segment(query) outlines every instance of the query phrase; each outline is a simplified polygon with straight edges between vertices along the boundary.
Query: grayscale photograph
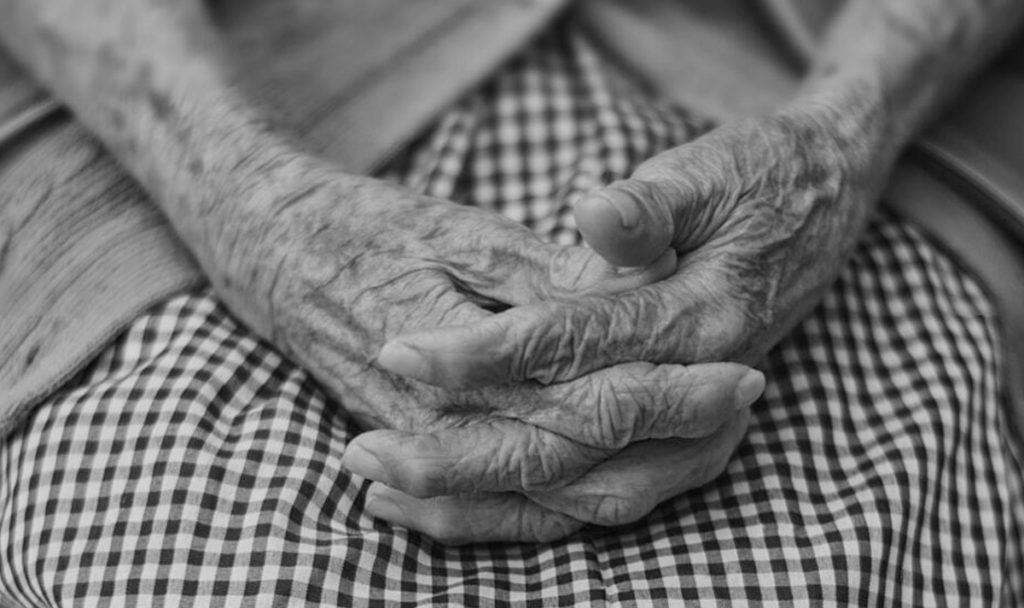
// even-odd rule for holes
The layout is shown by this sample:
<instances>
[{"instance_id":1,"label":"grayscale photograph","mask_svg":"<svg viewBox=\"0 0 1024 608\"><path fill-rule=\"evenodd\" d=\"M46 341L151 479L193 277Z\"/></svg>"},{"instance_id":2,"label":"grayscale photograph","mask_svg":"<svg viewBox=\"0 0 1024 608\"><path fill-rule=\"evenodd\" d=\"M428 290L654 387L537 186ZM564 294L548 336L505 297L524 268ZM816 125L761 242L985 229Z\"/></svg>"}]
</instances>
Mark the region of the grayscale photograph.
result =
<instances>
[{"instance_id":1,"label":"grayscale photograph","mask_svg":"<svg viewBox=\"0 0 1024 608\"><path fill-rule=\"evenodd\" d=\"M129 607L909 607L1024 607L1024 3L1020 0L0 0L0 608Z\"/></svg>"}]
</instances>

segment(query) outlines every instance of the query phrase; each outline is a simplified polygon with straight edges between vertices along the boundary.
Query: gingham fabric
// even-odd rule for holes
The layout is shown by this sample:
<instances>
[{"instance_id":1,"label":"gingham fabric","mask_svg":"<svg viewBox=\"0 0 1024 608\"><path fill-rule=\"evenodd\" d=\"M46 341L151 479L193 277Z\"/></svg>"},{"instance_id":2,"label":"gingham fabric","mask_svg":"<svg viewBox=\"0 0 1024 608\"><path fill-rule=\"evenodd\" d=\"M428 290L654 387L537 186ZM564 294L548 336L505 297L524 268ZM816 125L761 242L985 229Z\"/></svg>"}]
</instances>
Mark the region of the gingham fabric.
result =
<instances>
[{"instance_id":1,"label":"gingham fabric","mask_svg":"<svg viewBox=\"0 0 1024 608\"><path fill-rule=\"evenodd\" d=\"M83 373L37 410L24 428L0 447L0 597L15 606L149 606L456 605L579 606L792 604L878 606L988 605L1024 601L1021 473L1001 432L998 338L992 307L978 284L911 228L878 216L839 281L815 312L762 363L770 382L743 443L720 479L668 502L636 525L613 529L591 528L554 544L449 548L364 515L365 482L339 468L340 457L354 432L341 404L329 403L312 379L246 330L205 290L176 297L141 317ZM701 131L688 114L651 100L602 61L579 33L565 28L540 42L452 110L390 173L420 190L493 209L520 220L556 241L576 240L567 210L579 192L626 174L638 161Z\"/></svg>"}]
</instances>

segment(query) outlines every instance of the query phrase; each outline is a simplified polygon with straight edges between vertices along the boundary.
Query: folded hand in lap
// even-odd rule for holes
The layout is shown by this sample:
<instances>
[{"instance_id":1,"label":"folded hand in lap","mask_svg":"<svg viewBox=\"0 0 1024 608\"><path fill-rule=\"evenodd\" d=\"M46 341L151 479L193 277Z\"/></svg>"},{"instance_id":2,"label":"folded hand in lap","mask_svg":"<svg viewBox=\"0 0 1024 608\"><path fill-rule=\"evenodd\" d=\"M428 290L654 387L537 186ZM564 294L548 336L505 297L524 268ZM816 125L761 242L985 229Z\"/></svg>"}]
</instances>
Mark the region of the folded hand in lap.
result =
<instances>
[{"instance_id":1,"label":"folded hand in lap","mask_svg":"<svg viewBox=\"0 0 1024 608\"><path fill-rule=\"evenodd\" d=\"M240 237L249 255L229 273L208 270L225 301L313 375L363 426L381 429L356 439L343 461L353 471L418 498L447 496L427 521L406 520L393 491L381 486L370 490L369 510L451 542L485 540L545 540L560 537L589 521L619 523L643 517L659 501L718 471L742 434L746 409L764 388L761 375L735 363L688 365L629 362L592 371L569 381L551 384L519 380L478 387L441 387L393 376L374 362L386 339L435 327L483 322L496 316L495 310L629 289L654 281L672 272L671 255L646 268L621 272L588 249L548 246L524 227L495 214L423 196L376 180L341 175L328 168L296 158L294 167L280 166L257 191L268 200ZM608 501L603 492L610 479L623 489L619 503Z\"/></svg>"},{"instance_id":2,"label":"folded hand in lap","mask_svg":"<svg viewBox=\"0 0 1024 608\"><path fill-rule=\"evenodd\" d=\"M777 115L722 127L691 143L666 152L642 164L630 178L592 193L577 204L576 219L588 243L610 262L623 267L643 267L668 255L676 261L669 277L652 284L564 299L536 301L474 322L410 333L387 343L379 360L387 370L441 387L470 391L520 381L555 387L632 362L680 364L717 360L756 361L815 304L852 248L884 174L871 175L862 140L842 136L827 105L794 106ZM722 467L743 434L743 421L733 420L700 441L682 442L643 442L621 452L685 476L688 469L703 461L704 473L667 486L673 493L644 492L645 474L605 475L606 470L621 470L623 461L612 459L560 493L527 491L530 500L578 518L582 503L598 503L633 516L651 508L650 495L660 500L711 479ZM447 498L426 502L389 491L388 498L405 508L400 521L415 522L438 520L438 505L466 502L467 498ZM402 464L384 481L404 490L401 471L416 469L420 459L433 460L433 450L419 447L406 436ZM381 453L400 447L387 436L370 434L357 440L359 448ZM603 523L623 523L614 518L596 518Z\"/></svg>"}]
</instances>

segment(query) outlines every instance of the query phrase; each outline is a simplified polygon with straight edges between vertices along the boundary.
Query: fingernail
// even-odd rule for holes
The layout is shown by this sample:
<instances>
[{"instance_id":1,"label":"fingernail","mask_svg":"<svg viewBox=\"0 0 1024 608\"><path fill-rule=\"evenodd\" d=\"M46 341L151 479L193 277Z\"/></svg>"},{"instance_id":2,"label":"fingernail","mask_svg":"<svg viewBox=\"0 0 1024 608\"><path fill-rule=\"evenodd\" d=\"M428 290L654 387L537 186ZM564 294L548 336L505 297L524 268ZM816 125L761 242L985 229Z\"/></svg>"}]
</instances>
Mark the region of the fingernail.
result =
<instances>
[{"instance_id":1,"label":"fingernail","mask_svg":"<svg viewBox=\"0 0 1024 608\"><path fill-rule=\"evenodd\" d=\"M619 215L622 227L626 229L631 229L637 227L641 221L641 211L635 199L628 195L623 193L613 191L606 194L602 199L612 206Z\"/></svg>"},{"instance_id":2,"label":"fingernail","mask_svg":"<svg viewBox=\"0 0 1024 608\"><path fill-rule=\"evenodd\" d=\"M746 374L740 381L737 386L734 397L736 409L739 410L751 406L762 394L765 388L766 382L764 374L757 370L750 370Z\"/></svg>"},{"instance_id":3,"label":"fingernail","mask_svg":"<svg viewBox=\"0 0 1024 608\"><path fill-rule=\"evenodd\" d=\"M381 350L377 358L378 364L389 371L400 375L418 377L422 375L425 365L425 361L421 354L413 348L400 342L391 341L386 343Z\"/></svg>"},{"instance_id":4,"label":"fingernail","mask_svg":"<svg viewBox=\"0 0 1024 608\"><path fill-rule=\"evenodd\" d=\"M393 522L401 521L404 516L404 513L400 505L391 498L386 491L384 491L377 486L371 486L367 493L365 504L365 510L376 518L382 519Z\"/></svg>"},{"instance_id":5,"label":"fingernail","mask_svg":"<svg viewBox=\"0 0 1024 608\"><path fill-rule=\"evenodd\" d=\"M381 462L375 455L359 445L355 444L350 446L346 449L341 461L341 465L352 473L373 481L384 482L387 480L387 473L385 468Z\"/></svg>"}]
</instances>

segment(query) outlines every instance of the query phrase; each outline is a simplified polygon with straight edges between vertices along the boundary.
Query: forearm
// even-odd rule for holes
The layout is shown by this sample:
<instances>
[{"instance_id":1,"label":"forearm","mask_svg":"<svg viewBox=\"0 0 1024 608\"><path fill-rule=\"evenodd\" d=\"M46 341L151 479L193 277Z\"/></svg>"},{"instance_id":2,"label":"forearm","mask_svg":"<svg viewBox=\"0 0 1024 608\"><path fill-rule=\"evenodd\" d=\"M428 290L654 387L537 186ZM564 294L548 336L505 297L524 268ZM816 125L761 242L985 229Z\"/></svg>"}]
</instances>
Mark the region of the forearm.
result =
<instances>
[{"instance_id":1,"label":"forearm","mask_svg":"<svg viewBox=\"0 0 1024 608\"><path fill-rule=\"evenodd\" d=\"M1024 18L1024 4L1016 0L849 0L828 34L803 89L805 98L817 98L836 104L839 114L837 124L858 133L870 143L872 152L882 162L892 162L899 151L947 102L961 88L965 81L1005 43Z\"/></svg>"},{"instance_id":2,"label":"forearm","mask_svg":"<svg viewBox=\"0 0 1024 608\"><path fill-rule=\"evenodd\" d=\"M776 343L817 302L855 246L902 150L1007 40L1024 17L1024 4L1016 0L849 0L827 36L799 93L767 131L782 125L782 135L768 136L771 150L753 158L747 171L754 176L770 158L779 163L781 179L774 217L763 216L742 239L763 245L747 258L750 277L738 275L743 283L770 276L766 291L774 297L752 298L767 330L760 351Z\"/></svg>"},{"instance_id":3,"label":"forearm","mask_svg":"<svg viewBox=\"0 0 1024 608\"><path fill-rule=\"evenodd\" d=\"M275 195L265 184L275 181L255 178L279 171L294 171L291 148L265 128L256 113L233 90L221 67L217 37L199 2L189 0L0 0L0 36L4 45L90 129L149 192L215 283L226 274L250 277L261 273L260 264L273 263L255 249L267 224L259 218L274 213Z\"/></svg>"}]
</instances>

